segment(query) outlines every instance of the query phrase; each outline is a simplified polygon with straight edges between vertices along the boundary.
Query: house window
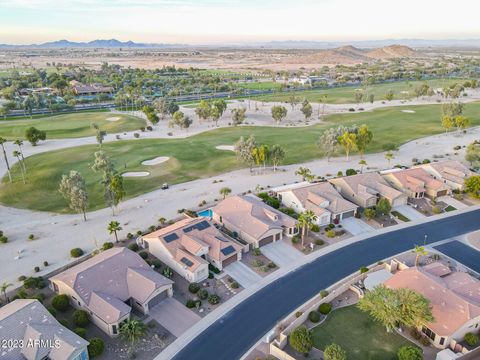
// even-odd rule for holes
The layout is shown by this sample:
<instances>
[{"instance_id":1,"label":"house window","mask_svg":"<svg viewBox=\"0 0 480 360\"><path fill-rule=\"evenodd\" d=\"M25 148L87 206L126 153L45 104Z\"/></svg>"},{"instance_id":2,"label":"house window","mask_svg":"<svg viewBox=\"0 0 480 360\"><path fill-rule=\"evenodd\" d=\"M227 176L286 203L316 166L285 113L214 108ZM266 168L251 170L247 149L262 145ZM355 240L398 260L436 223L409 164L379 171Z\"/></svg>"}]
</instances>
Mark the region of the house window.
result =
<instances>
[{"instance_id":1,"label":"house window","mask_svg":"<svg viewBox=\"0 0 480 360\"><path fill-rule=\"evenodd\" d=\"M424 326L422 328L422 332L426 335L432 340L435 340L436 335L433 331L428 328Z\"/></svg>"},{"instance_id":2,"label":"house window","mask_svg":"<svg viewBox=\"0 0 480 360\"><path fill-rule=\"evenodd\" d=\"M117 333L117 325L112 325L112 332L115 336Z\"/></svg>"},{"instance_id":3,"label":"house window","mask_svg":"<svg viewBox=\"0 0 480 360\"><path fill-rule=\"evenodd\" d=\"M442 337L441 336L439 344L442 345L444 345L445 341L445 339L446 338Z\"/></svg>"}]
</instances>

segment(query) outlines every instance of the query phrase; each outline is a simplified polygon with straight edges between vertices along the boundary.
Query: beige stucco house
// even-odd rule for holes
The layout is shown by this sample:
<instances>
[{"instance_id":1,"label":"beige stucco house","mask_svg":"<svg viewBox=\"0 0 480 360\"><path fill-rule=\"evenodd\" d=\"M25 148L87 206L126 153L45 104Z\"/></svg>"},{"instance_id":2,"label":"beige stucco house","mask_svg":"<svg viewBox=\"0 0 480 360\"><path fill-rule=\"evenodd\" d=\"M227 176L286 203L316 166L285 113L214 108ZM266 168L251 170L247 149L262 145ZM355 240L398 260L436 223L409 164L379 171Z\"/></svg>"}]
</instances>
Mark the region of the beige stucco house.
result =
<instances>
[{"instance_id":1,"label":"beige stucco house","mask_svg":"<svg viewBox=\"0 0 480 360\"><path fill-rule=\"evenodd\" d=\"M383 173L384 179L391 185L398 190L400 190L410 198L422 198L426 196L430 198L435 198L447 195L451 193L451 188L441 181L436 179L425 170L422 168L412 168L410 169L397 169Z\"/></svg>"},{"instance_id":2,"label":"beige stucco house","mask_svg":"<svg viewBox=\"0 0 480 360\"><path fill-rule=\"evenodd\" d=\"M51 288L57 293L69 295L70 302L74 307L86 310L90 315L92 322L110 336L117 336L119 332L119 327L122 322L129 319L132 307L145 314L149 314L149 309L158 304L164 299L173 295L172 281L168 279L151 269L145 261L136 253L126 248L111 248L49 279Z\"/></svg>"},{"instance_id":3,"label":"beige stucco house","mask_svg":"<svg viewBox=\"0 0 480 360\"><path fill-rule=\"evenodd\" d=\"M316 223L321 226L325 226L332 222L338 222L345 218L354 216L358 208L357 205L343 198L333 186L328 182L324 182L312 184L307 182L304 182L275 188L271 190L274 193L284 206L292 208L298 213L310 210L314 212L317 217Z\"/></svg>"},{"instance_id":4,"label":"beige stucco house","mask_svg":"<svg viewBox=\"0 0 480 360\"><path fill-rule=\"evenodd\" d=\"M11 360L37 360L41 359L60 360L85 360L89 359L87 347L89 342L85 340L60 324L38 300L26 299L18 299L0 308L0 340L8 340L13 341L10 343L0 344L0 359ZM23 342L23 346L19 345Z\"/></svg>"},{"instance_id":5,"label":"beige stucco house","mask_svg":"<svg viewBox=\"0 0 480 360\"><path fill-rule=\"evenodd\" d=\"M363 208L367 208L375 206L380 198L384 198L388 200L392 206L397 206L406 204L408 198L405 194L389 185L383 177L377 173L372 172L368 173L355 175L331 179L329 181L344 198Z\"/></svg>"},{"instance_id":6,"label":"beige stucco house","mask_svg":"<svg viewBox=\"0 0 480 360\"><path fill-rule=\"evenodd\" d=\"M238 237L249 244L253 249L282 239L284 235L287 236L292 236L298 233L297 223L295 219L265 204L258 198L254 196L243 196L235 195L223 200L212 209L212 216L214 221L223 226L232 233L234 237Z\"/></svg>"},{"instance_id":7,"label":"beige stucco house","mask_svg":"<svg viewBox=\"0 0 480 360\"><path fill-rule=\"evenodd\" d=\"M452 160L446 160L444 161L434 162L427 164L423 164L418 166L426 171L436 179L440 180L453 189L458 190L463 190L465 180L475 174L471 171L464 165L458 161Z\"/></svg>"},{"instance_id":8,"label":"beige stucco house","mask_svg":"<svg viewBox=\"0 0 480 360\"><path fill-rule=\"evenodd\" d=\"M407 288L415 290L427 298L431 303L434 320L432 323L424 324L420 329L431 341L434 346L438 348L454 347L457 342L462 340L467 332L473 332L477 333L480 329L480 281L467 273L450 270L449 266L437 262L421 267L413 267L398 271L383 284L390 288Z\"/></svg>"},{"instance_id":9,"label":"beige stucco house","mask_svg":"<svg viewBox=\"0 0 480 360\"><path fill-rule=\"evenodd\" d=\"M208 264L210 263L217 268L221 270L226 266L236 261L241 259L243 247L237 242L218 230L211 221L204 218L186 218L166 227L141 237L138 241L140 245L148 249L152 254L170 267L190 282L199 282L208 278Z\"/></svg>"}]
</instances>

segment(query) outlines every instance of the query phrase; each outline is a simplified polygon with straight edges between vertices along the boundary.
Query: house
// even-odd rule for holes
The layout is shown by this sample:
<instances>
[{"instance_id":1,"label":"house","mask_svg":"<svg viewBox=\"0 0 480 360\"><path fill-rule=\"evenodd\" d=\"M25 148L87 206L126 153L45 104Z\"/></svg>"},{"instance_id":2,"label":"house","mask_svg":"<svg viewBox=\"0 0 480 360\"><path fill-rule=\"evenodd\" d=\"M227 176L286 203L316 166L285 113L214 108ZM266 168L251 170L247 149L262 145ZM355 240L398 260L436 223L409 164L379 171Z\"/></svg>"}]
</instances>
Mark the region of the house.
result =
<instances>
[{"instance_id":1,"label":"house","mask_svg":"<svg viewBox=\"0 0 480 360\"><path fill-rule=\"evenodd\" d=\"M417 168L422 168L436 179L440 180L453 189L458 190L463 190L465 180L475 174L468 169L468 168L458 161L450 160L446 160L444 161L434 162L417 166Z\"/></svg>"},{"instance_id":2,"label":"house","mask_svg":"<svg viewBox=\"0 0 480 360\"><path fill-rule=\"evenodd\" d=\"M145 247L156 257L169 266L187 280L191 282L199 282L208 278L208 264L210 263L217 268L221 270L226 266L236 261L241 259L243 247L235 241L219 231L210 220L203 218L186 218L164 228L143 236L138 240L141 246Z\"/></svg>"},{"instance_id":3,"label":"house","mask_svg":"<svg viewBox=\"0 0 480 360\"><path fill-rule=\"evenodd\" d=\"M462 341L467 332L477 332L480 328L480 281L467 273L452 270L447 266L439 262L435 262L426 266L420 267L412 267L398 271L383 284L390 288L408 288L416 291L428 299L431 303L434 320L432 323L423 324L419 329L429 338L434 346L438 348L454 347L457 341Z\"/></svg>"},{"instance_id":4,"label":"house","mask_svg":"<svg viewBox=\"0 0 480 360\"><path fill-rule=\"evenodd\" d=\"M89 359L87 347L89 342L74 333L59 323L55 318L38 300L28 299L18 299L0 308L0 340L6 341L0 345L0 359L11 360L35 360L40 359L63 360L85 360Z\"/></svg>"},{"instance_id":5,"label":"house","mask_svg":"<svg viewBox=\"0 0 480 360\"><path fill-rule=\"evenodd\" d=\"M102 94L110 94L113 92L113 88L108 86L105 86L101 84L83 84L75 80L73 80L69 82L75 95L80 96L88 96Z\"/></svg>"},{"instance_id":6,"label":"house","mask_svg":"<svg viewBox=\"0 0 480 360\"><path fill-rule=\"evenodd\" d=\"M271 191L275 193L278 198L284 206L292 208L298 213L305 212L307 209L313 211L317 217L317 224L323 226L333 222L337 223L343 219L354 216L358 208L356 204L344 199L330 183L324 182L312 184L308 182L303 182L272 189Z\"/></svg>"},{"instance_id":7,"label":"house","mask_svg":"<svg viewBox=\"0 0 480 360\"><path fill-rule=\"evenodd\" d=\"M436 198L450 194L451 190L445 183L436 179L425 170L422 168L413 168L409 169L395 169L391 171L383 173L385 180L395 188L403 192L410 198L422 198L426 196L430 198Z\"/></svg>"},{"instance_id":8,"label":"house","mask_svg":"<svg viewBox=\"0 0 480 360\"><path fill-rule=\"evenodd\" d=\"M370 173L366 173L332 179L328 180L344 198L354 203L360 207L365 208L375 206L380 198L384 198L388 200L392 206L399 206L407 203L407 196L400 191L390 186L382 176L377 173L372 172Z\"/></svg>"},{"instance_id":9,"label":"house","mask_svg":"<svg viewBox=\"0 0 480 360\"><path fill-rule=\"evenodd\" d=\"M172 286L173 282L156 272L136 253L126 248L113 248L102 252L97 255L50 278L50 286L56 293L68 295L71 303L74 307L85 309L90 315L92 322L110 336L117 336L119 332L119 325L130 318L132 307L144 314L148 314L150 309L164 299L173 295Z\"/></svg>"},{"instance_id":10,"label":"house","mask_svg":"<svg viewBox=\"0 0 480 360\"><path fill-rule=\"evenodd\" d=\"M259 198L252 196L244 196L236 195L227 198L212 208L212 217L214 221L220 224L237 237L248 243L253 249L282 239L283 235L290 236L296 235L298 231L296 220L285 214L263 203Z\"/></svg>"}]
</instances>

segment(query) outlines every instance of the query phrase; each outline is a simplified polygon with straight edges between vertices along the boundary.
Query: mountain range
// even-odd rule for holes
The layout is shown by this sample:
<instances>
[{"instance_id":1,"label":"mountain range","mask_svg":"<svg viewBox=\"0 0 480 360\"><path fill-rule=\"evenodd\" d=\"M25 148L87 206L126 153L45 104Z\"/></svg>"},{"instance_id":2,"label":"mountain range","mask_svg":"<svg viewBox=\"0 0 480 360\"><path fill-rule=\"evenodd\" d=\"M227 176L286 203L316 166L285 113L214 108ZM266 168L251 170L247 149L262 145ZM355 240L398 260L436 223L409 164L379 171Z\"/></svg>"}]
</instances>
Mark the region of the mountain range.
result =
<instances>
[{"instance_id":1,"label":"mountain range","mask_svg":"<svg viewBox=\"0 0 480 360\"><path fill-rule=\"evenodd\" d=\"M43 43L39 44L21 45L0 44L0 48L8 49L29 48L156 48L179 47L187 47L187 44L174 44L152 43L138 43L131 41L127 41L123 42L116 39L99 39L88 42L74 42L65 39L56 41Z\"/></svg>"}]
</instances>

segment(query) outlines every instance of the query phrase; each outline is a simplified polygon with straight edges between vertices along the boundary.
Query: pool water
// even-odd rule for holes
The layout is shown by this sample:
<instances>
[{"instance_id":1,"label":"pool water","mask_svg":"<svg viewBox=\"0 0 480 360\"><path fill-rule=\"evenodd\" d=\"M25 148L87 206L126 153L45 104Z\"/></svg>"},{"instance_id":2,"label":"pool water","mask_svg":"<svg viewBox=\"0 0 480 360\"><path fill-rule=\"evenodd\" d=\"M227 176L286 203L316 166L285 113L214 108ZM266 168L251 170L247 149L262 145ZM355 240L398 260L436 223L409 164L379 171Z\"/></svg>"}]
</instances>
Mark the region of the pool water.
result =
<instances>
[{"instance_id":1,"label":"pool water","mask_svg":"<svg viewBox=\"0 0 480 360\"><path fill-rule=\"evenodd\" d=\"M198 216L201 217L207 217L211 218L212 216L212 209L205 209L207 210L203 210L197 213Z\"/></svg>"}]
</instances>

